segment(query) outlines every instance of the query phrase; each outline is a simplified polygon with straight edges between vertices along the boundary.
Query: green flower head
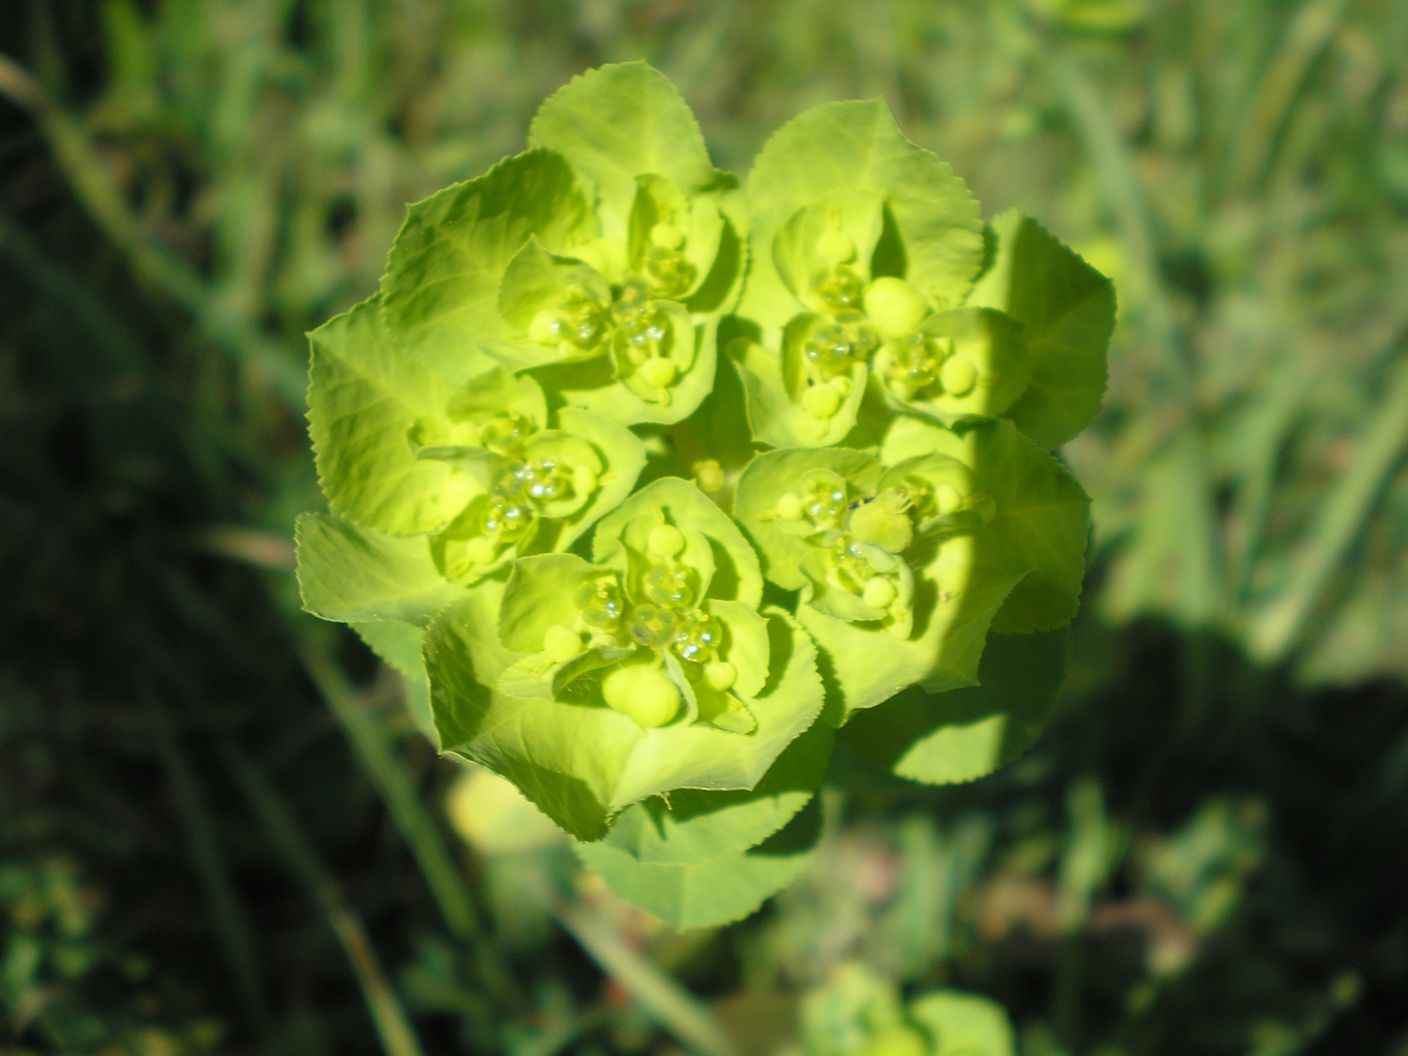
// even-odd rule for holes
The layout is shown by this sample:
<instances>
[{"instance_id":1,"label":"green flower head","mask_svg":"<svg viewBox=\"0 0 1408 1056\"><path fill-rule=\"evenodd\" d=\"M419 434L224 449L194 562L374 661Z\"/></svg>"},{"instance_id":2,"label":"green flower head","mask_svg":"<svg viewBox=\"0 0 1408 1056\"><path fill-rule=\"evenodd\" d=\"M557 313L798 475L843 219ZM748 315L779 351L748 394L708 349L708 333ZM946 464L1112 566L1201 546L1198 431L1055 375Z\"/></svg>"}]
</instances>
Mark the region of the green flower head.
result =
<instances>
[{"instance_id":1,"label":"green flower head","mask_svg":"<svg viewBox=\"0 0 1408 1056\"><path fill-rule=\"evenodd\" d=\"M1084 572L1088 500L1050 450L1083 430L1099 408L1114 304L1110 283L1030 219L1009 213L984 226L975 200L949 167L904 137L881 102L835 103L803 113L769 139L744 183L712 166L699 125L670 82L643 62L589 70L546 100L531 124L528 149L411 206L375 295L312 332L308 422L327 513L305 514L297 526L299 584L308 611L347 624L409 680L416 719L444 752L495 770L578 842L578 856L627 897L682 927L734 920L800 873L823 830L818 789L837 738L893 773L923 781L967 780L990 771L1035 736L1049 705Z\"/></svg>"}]
</instances>

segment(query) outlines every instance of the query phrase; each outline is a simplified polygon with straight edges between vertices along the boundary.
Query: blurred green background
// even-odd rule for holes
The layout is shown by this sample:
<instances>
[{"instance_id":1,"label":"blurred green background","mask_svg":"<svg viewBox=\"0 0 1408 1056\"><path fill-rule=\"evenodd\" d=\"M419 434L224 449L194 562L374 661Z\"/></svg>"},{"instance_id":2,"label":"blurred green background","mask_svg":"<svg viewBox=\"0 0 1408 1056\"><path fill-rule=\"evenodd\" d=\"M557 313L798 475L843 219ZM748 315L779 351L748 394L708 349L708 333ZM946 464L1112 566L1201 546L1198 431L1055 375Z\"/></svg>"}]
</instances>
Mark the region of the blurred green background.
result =
<instances>
[{"instance_id":1,"label":"blurred green background","mask_svg":"<svg viewBox=\"0 0 1408 1056\"><path fill-rule=\"evenodd\" d=\"M0 30L0 732L0 1050L9 1053L767 1053L798 1039L798 999L855 962L912 996L943 985L982 994L1007 1007L1026 1054L1408 1054L1408 76L1408 4L1400 0L870 0L863 2L430 0L8 0ZM803 880L741 926L675 935L615 902L481 780L465 785L413 730L397 683L345 631L300 614L291 572L291 519L319 502L301 416L306 330L371 292L405 204L521 148L529 114L560 83L591 64L640 56L669 73L698 114L720 165L742 171L772 129L802 108L839 97L884 96L912 138L954 164L991 214L1013 205L1034 214L1115 278L1122 302L1104 414L1066 454L1096 503L1092 573L1059 715L1035 750L992 780L945 791L898 785L841 758L821 855Z\"/></svg>"}]
</instances>

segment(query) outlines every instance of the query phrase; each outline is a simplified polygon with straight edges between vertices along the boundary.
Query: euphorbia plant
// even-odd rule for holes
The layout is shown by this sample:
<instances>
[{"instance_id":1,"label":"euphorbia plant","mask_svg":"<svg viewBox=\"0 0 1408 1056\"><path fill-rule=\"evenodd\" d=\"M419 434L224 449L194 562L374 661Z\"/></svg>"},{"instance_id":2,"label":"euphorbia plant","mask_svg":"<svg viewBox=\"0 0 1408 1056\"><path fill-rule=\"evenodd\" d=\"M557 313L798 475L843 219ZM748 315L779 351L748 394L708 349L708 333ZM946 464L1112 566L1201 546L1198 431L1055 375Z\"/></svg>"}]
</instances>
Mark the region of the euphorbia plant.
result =
<instances>
[{"instance_id":1,"label":"euphorbia plant","mask_svg":"<svg viewBox=\"0 0 1408 1056\"><path fill-rule=\"evenodd\" d=\"M666 79L645 63L591 70L549 98L531 124L529 150L411 207L377 295L313 332L309 424L329 514L308 514L298 524L299 577L308 611L350 624L413 681L428 686L427 728L442 750L499 772L579 843L580 855L624 895L682 927L745 915L800 870L820 829L816 797L835 739L901 776L936 783L984 775L1031 743L1050 704L1083 577L1088 500L1050 450L1087 426L1099 406L1115 299L1109 282L1033 222L1010 212L984 226L976 202L950 168L907 140L879 101L824 105L789 122L763 148L745 185L712 167L695 119Z\"/></svg>"}]
</instances>

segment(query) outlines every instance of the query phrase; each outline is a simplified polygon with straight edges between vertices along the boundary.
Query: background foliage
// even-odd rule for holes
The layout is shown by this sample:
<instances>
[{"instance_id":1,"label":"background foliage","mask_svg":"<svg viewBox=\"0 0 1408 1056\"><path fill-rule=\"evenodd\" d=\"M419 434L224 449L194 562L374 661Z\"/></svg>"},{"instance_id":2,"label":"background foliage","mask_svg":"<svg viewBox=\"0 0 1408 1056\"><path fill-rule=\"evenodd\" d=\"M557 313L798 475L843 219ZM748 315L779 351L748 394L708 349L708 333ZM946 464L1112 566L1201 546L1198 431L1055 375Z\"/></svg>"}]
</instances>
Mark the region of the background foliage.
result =
<instances>
[{"instance_id":1,"label":"background foliage","mask_svg":"<svg viewBox=\"0 0 1408 1056\"><path fill-rule=\"evenodd\" d=\"M15 0L0 32L0 576L8 594L0 628L0 1044L18 1052L765 1052L797 1040L799 995L857 961L913 998L941 986L982 993L1007 1006L1025 1053L1408 1053L1408 905L1408 561L1408 370L1402 276L1408 269L1408 8L1402 1L876 0L866 3L482 2ZM681 86L724 167L744 168L767 132L803 107L839 97L884 95L910 136L952 163L988 207L1030 211L1115 277L1122 303L1104 414L1066 453L1095 500L1094 568L1057 717L1035 749L993 780L943 791L901 787L841 756L855 794L834 794L820 859L767 912L724 932L669 933L616 903L485 782L459 783L416 733L399 685L347 633L299 614L291 573L290 524L316 493L302 420L306 329L372 290L405 204L518 148L536 102L582 67L646 56Z\"/></svg>"}]
</instances>

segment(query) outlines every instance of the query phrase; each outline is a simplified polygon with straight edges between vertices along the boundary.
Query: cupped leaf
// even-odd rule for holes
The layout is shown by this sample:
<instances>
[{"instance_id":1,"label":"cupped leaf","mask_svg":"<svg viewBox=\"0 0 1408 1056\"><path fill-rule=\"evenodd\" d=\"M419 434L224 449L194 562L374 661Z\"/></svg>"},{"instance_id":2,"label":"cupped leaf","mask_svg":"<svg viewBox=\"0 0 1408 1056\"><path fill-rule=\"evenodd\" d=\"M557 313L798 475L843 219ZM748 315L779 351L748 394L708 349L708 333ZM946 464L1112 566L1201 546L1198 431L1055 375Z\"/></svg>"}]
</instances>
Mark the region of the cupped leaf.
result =
<instances>
[{"instance_id":1,"label":"cupped leaf","mask_svg":"<svg viewBox=\"0 0 1408 1056\"><path fill-rule=\"evenodd\" d=\"M950 424L969 418L994 418L1006 412L1028 386L1032 368L1019 324L1009 316L991 309L962 308L930 315L913 338L889 344L876 358L876 372L898 404Z\"/></svg>"},{"instance_id":2,"label":"cupped leaf","mask_svg":"<svg viewBox=\"0 0 1408 1056\"><path fill-rule=\"evenodd\" d=\"M602 66L578 76L547 99L539 109L530 126L530 142L559 152L599 190L598 208L604 235L625 241L638 175L654 174L667 178L686 193L705 187L714 175L703 136L691 111L668 78L642 61Z\"/></svg>"},{"instance_id":3,"label":"cupped leaf","mask_svg":"<svg viewBox=\"0 0 1408 1056\"><path fill-rule=\"evenodd\" d=\"M754 788L781 752L815 721L821 706L821 684L815 668L815 651L809 639L784 612L769 611L769 677L761 692L743 701L758 724L747 736L679 719L661 727L646 727L601 702L600 685L589 678L577 680L583 691L565 699L511 697L495 688L501 675L522 656L504 647L497 628L503 586L497 580L483 581L463 603L441 614L426 634L425 655L432 686L432 706L442 748L476 761L513 781L540 808L577 839L600 839L611 817L641 799L682 788L729 790Z\"/></svg>"},{"instance_id":4,"label":"cupped leaf","mask_svg":"<svg viewBox=\"0 0 1408 1056\"><path fill-rule=\"evenodd\" d=\"M878 706L913 684L923 684L937 691L976 684L981 656L994 617L1022 574L986 566L973 536L958 535L936 543L929 541L911 559L916 563L909 634L901 635L883 624L852 622L824 614L810 605L799 606L798 619L821 648L823 674L827 683L826 720L839 728L857 711Z\"/></svg>"},{"instance_id":5,"label":"cupped leaf","mask_svg":"<svg viewBox=\"0 0 1408 1056\"><path fill-rule=\"evenodd\" d=\"M825 447L840 443L854 428L867 385L868 368L859 361L825 383L810 385L793 367L798 359L797 345L807 336L795 331L782 334L783 350L770 349L756 341L742 338L730 343L729 352L742 385L750 432L756 441L776 448ZM799 326L810 327L810 317L798 316ZM809 390L827 388L832 391L808 397Z\"/></svg>"},{"instance_id":6,"label":"cupped leaf","mask_svg":"<svg viewBox=\"0 0 1408 1056\"><path fill-rule=\"evenodd\" d=\"M692 483L678 478L663 478L647 485L599 522L593 538L593 554L597 563L624 567L625 534L629 525L643 515L659 512L673 526L699 533L709 540L714 568L708 591L709 598L738 601L756 609L762 597L762 578L757 555L733 521Z\"/></svg>"},{"instance_id":7,"label":"cupped leaf","mask_svg":"<svg viewBox=\"0 0 1408 1056\"><path fill-rule=\"evenodd\" d=\"M958 303L981 264L983 247L977 203L949 166L905 138L882 100L830 103L798 115L771 137L756 160L747 184L754 220L754 246L770 246L776 230L796 210L842 191L869 193L884 199L886 224L871 262L871 274L901 276L937 308ZM777 294L759 257L756 268L763 305ZM745 307L759 303L745 290Z\"/></svg>"},{"instance_id":8,"label":"cupped leaf","mask_svg":"<svg viewBox=\"0 0 1408 1056\"><path fill-rule=\"evenodd\" d=\"M847 189L833 193L796 211L781 225L770 247L772 262L784 284L799 304L811 311L834 310L844 308L861 309L865 281L869 279L871 259L883 228L883 199L874 192L859 192ZM821 295L827 280L837 268L844 268L857 279L854 288L845 292L853 294L853 300L824 299Z\"/></svg>"},{"instance_id":9,"label":"cupped leaf","mask_svg":"<svg viewBox=\"0 0 1408 1056\"><path fill-rule=\"evenodd\" d=\"M451 380L466 380L494 363L478 348L482 342L510 337L498 310L499 291L506 268L531 237L547 250L559 253L596 236L596 225L586 195L565 159L547 150L533 150L505 159L481 177L448 187L412 206L391 250L382 284L385 320L400 350Z\"/></svg>"},{"instance_id":10,"label":"cupped leaf","mask_svg":"<svg viewBox=\"0 0 1408 1056\"><path fill-rule=\"evenodd\" d=\"M619 424L673 424L689 418L714 388L717 320L695 325L684 307L672 302L652 301L662 317L662 337L658 356L652 352L639 356L628 335L619 330L613 339L612 356L590 361L543 367L536 374L566 405L579 407ZM644 367L647 360L661 366Z\"/></svg>"},{"instance_id":11,"label":"cupped leaf","mask_svg":"<svg viewBox=\"0 0 1408 1056\"><path fill-rule=\"evenodd\" d=\"M713 272L724 234L725 220L713 196L687 195L665 177L648 174L637 177L637 189L630 216L627 258L632 272L643 277L654 295L684 301L697 291Z\"/></svg>"},{"instance_id":12,"label":"cupped leaf","mask_svg":"<svg viewBox=\"0 0 1408 1056\"><path fill-rule=\"evenodd\" d=\"M755 847L699 862L674 864L641 861L607 843L579 843L574 848L583 862L599 874L617 894L677 929L718 926L739 920L757 910L766 899L796 879L807 866L821 835L821 802L815 800L780 831Z\"/></svg>"},{"instance_id":13,"label":"cupped leaf","mask_svg":"<svg viewBox=\"0 0 1408 1056\"><path fill-rule=\"evenodd\" d=\"M362 529L336 517L312 513L300 515L296 525L297 573L305 610L324 619L340 622L398 621L424 626L444 607L461 599L465 592L442 577L432 557L428 539L421 537L395 537Z\"/></svg>"},{"instance_id":14,"label":"cupped leaf","mask_svg":"<svg viewBox=\"0 0 1408 1056\"><path fill-rule=\"evenodd\" d=\"M379 299L374 298L336 317L312 332L308 419L321 487L335 512L360 525L392 534L411 535L434 531L449 523L481 488L472 477L450 465L417 459L412 435L418 423L442 434L453 428L448 409L456 387L412 360L395 347L382 321Z\"/></svg>"},{"instance_id":15,"label":"cupped leaf","mask_svg":"<svg viewBox=\"0 0 1408 1056\"><path fill-rule=\"evenodd\" d=\"M993 220L988 232L993 245L990 265L975 284L967 303L999 309L1023 323L1023 338L1031 357L1032 383L1007 412L1019 428L1044 448L1053 448L1076 436L1092 421L1099 409L1107 378L1106 349L1115 321L1115 294L1111 282L1027 216L1010 210Z\"/></svg>"},{"instance_id":16,"label":"cupped leaf","mask_svg":"<svg viewBox=\"0 0 1408 1056\"><path fill-rule=\"evenodd\" d=\"M826 770L835 734L829 726L817 722L782 753L754 790L726 792L682 790L644 801L626 809L616 819L602 842L642 863L669 864L695 863L737 855L777 832L812 800Z\"/></svg>"},{"instance_id":17,"label":"cupped leaf","mask_svg":"<svg viewBox=\"0 0 1408 1056\"><path fill-rule=\"evenodd\" d=\"M803 567L814 547L807 539L813 522L807 517L808 507L819 502L832 509L831 515L839 524L851 493L866 496L873 495L884 470L873 456L847 449L829 448L810 450L776 450L757 456L745 469L738 482L733 514L757 546L768 579L787 590L802 589L809 580ZM832 491L832 485L840 485L839 492Z\"/></svg>"},{"instance_id":18,"label":"cupped leaf","mask_svg":"<svg viewBox=\"0 0 1408 1056\"><path fill-rule=\"evenodd\" d=\"M840 734L843 742L878 765L908 779L928 784L953 784L982 778L1021 755L1037 738L1051 713L1064 666L1069 632L1063 630L1025 635L990 635L979 670L977 686L931 694L918 687L911 688L879 708L855 715Z\"/></svg>"},{"instance_id":19,"label":"cupped leaf","mask_svg":"<svg viewBox=\"0 0 1408 1056\"><path fill-rule=\"evenodd\" d=\"M556 420L559 430L566 435L589 443L601 458L602 468L586 503L571 515L556 522L559 526L553 544L555 548L564 549L569 546L603 515L621 504L631 492L646 462L646 452L640 438L620 424L576 408L564 407L557 412Z\"/></svg>"},{"instance_id":20,"label":"cupped leaf","mask_svg":"<svg viewBox=\"0 0 1408 1056\"><path fill-rule=\"evenodd\" d=\"M487 339L480 343L484 352L514 371L551 363L566 362L603 355L609 346L611 291L605 279L590 265L576 259L546 251L535 238L530 238L506 266L497 297L502 326L492 322L485 330L506 333L506 339Z\"/></svg>"},{"instance_id":21,"label":"cupped leaf","mask_svg":"<svg viewBox=\"0 0 1408 1056\"><path fill-rule=\"evenodd\" d=\"M1070 622L1079 605L1089 527L1089 499L1075 480L1056 460L1021 433L1010 421L1001 420L974 425L959 432L909 418L897 420L887 437L880 458L892 465L919 454L940 454L956 459L972 469L976 486L992 499L993 516L973 533L979 544L974 557L980 568L1021 577L992 624L998 633L1022 633L1059 628Z\"/></svg>"}]
</instances>

